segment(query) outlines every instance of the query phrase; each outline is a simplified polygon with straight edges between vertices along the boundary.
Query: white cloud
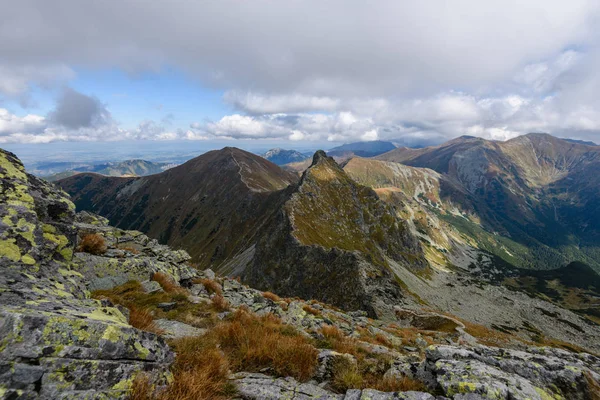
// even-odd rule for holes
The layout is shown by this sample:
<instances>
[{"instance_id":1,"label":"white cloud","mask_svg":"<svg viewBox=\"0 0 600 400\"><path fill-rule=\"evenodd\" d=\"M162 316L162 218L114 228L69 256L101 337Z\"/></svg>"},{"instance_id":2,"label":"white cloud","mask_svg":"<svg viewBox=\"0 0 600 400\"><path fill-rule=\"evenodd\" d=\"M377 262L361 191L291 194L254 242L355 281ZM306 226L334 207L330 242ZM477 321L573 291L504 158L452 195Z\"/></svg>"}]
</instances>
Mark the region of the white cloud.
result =
<instances>
[{"instance_id":1,"label":"white cloud","mask_svg":"<svg viewBox=\"0 0 600 400\"><path fill-rule=\"evenodd\" d=\"M106 107L92 96L82 97L90 107L82 111L72 107L80 118L55 118L73 113L57 113L45 116L15 116L5 109L0 118L0 141L107 140L134 139L163 140L177 139L204 140L215 138L355 141L381 139L403 139L425 142L445 140L466 133L499 140L535 130L600 141L600 35L596 34L600 13L600 3L593 0L549 1L481 0L376 2L349 0L286 2L223 0L209 3L175 0L168 3L168 13L161 2L141 5L136 0L122 0L117 14L112 3L65 0L61 8L42 0L19 0L8 4L0 17L0 95L26 102L29 87L63 84L74 77L73 67L95 69L116 68L133 73L173 68L209 87L226 92L222 99L235 110L216 121L192 124L188 130L169 125L169 121L142 121L135 129L124 129L111 119Z\"/></svg>"}]
</instances>

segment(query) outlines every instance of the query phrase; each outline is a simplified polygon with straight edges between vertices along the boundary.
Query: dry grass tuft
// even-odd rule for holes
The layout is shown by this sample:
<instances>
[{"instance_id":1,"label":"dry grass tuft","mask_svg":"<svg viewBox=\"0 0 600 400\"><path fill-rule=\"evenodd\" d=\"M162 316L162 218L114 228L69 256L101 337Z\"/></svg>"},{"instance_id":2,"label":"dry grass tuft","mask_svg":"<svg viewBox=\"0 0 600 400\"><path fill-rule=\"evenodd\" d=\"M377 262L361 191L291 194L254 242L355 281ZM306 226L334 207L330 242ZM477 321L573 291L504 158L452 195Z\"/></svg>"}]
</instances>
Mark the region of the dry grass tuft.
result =
<instances>
[{"instance_id":1,"label":"dry grass tuft","mask_svg":"<svg viewBox=\"0 0 600 400\"><path fill-rule=\"evenodd\" d=\"M279 376L291 376L301 381L307 381L314 373L317 362L317 351L305 337L301 335L294 329L281 323L279 319L271 314L259 317L244 310L238 310L233 315L231 319L218 325L206 335L213 337L220 345L227 357L233 370L257 371L263 368L272 368Z\"/></svg>"},{"instance_id":2,"label":"dry grass tuft","mask_svg":"<svg viewBox=\"0 0 600 400\"><path fill-rule=\"evenodd\" d=\"M222 289L221 285L217 282L213 280L206 278L202 278L200 279L194 279L193 282L197 284L201 284L205 287L209 294L222 294Z\"/></svg>"},{"instance_id":3,"label":"dry grass tuft","mask_svg":"<svg viewBox=\"0 0 600 400\"><path fill-rule=\"evenodd\" d=\"M356 339L348 337L338 328L332 325L324 325L321 329L320 333L323 335L324 339L318 342L318 347L329 348L340 353L347 353L356 356L360 355L360 349L356 340Z\"/></svg>"},{"instance_id":4,"label":"dry grass tuft","mask_svg":"<svg viewBox=\"0 0 600 400\"><path fill-rule=\"evenodd\" d=\"M282 301L282 298L275 294L267 291L268 292L263 292L262 295L265 298L277 303Z\"/></svg>"},{"instance_id":5,"label":"dry grass tuft","mask_svg":"<svg viewBox=\"0 0 600 400\"><path fill-rule=\"evenodd\" d=\"M306 303L303 307L303 310L308 313L313 315L316 316L320 315L321 313L320 311L314 308L307 304Z\"/></svg>"},{"instance_id":6,"label":"dry grass tuft","mask_svg":"<svg viewBox=\"0 0 600 400\"><path fill-rule=\"evenodd\" d=\"M141 309L135 306L131 305L129 308L130 313L129 318L129 324L138 329L159 334L163 332L158 328L154 322L154 319L150 311L146 309Z\"/></svg>"},{"instance_id":7,"label":"dry grass tuft","mask_svg":"<svg viewBox=\"0 0 600 400\"><path fill-rule=\"evenodd\" d=\"M128 397L129 400L154 400L153 391L153 386L151 383L150 379L146 373L138 373L134 380L133 379L131 390Z\"/></svg>"},{"instance_id":8,"label":"dry grass tuft","mask_svg":"<svg viewBox=\"0 0 600 400\"><path fill-rule=\"evenodd\" d=\"M428 392L427 387L420 381L411 378L406 376L401 377L390 377L384 378L375 383L370 386L374 389L385 392L394 392L415 391L419 391Z\"/></svg>"},{"instance_id":9,"label":"dry grass tuft","mask_svg":"<svg viewBox=\"0 0 600 400\"><path fill-rule=\"evenodd\" d=\"M224 400L235 396L235 388L228 380L229 364L223 353L216 348L210 348L211 343L203 341L199 338L184 338L173 341L173 348L177 353L177 357L172 369L174 376L173 382L166 388L152 397L152 389L147 381L136 385L134 380L134 385L129 399L140 400L154 399L159 400L188 400L205 399Z\"/></svg>"},{"instance_id":10,"label":"dry grass tuft","mask_svg":"<svg viewBox=\"0 0 600 400\"><path fill-rule=\"evenodd\" d=\"M139 250L133 247L129 246L123 246L125 247L120 247L121 250L127 251L133 254L139 254L140 252Z\"/></svg>"},{"instance_id":11,"label":"dry grass tuft","mask_svg":"<svg viewBox=\"0 0 600 400\"><path fill-rule=\"evenodd\" d=\"M600 400L600 382L594 379L592 375L589 371L585 371L587 372L584 372L584 376L587 383L588 389L589 398L592 400Z\"/></svg>"},{"instance_id":12,"label":"dry grass tuft","mask_svg":"<svg viewBox=\"0 0 600 400\"><path fill-rule=\"evenodd\" d=\"M100 255L105 253L107 249L103 235L95 234L86 234L82 239L79 245L78 250L84 252L95 255Z\"/></svg>"},{"instance_id":13,"label":"dry grass tuft","mask_svg":"<svg viewBox=\"0 0 600 400\"><path fill-rule=\"evenodd\" d=\"M211 298L212 305L215 311L218 312L228 311L230 309L230 305L228 301L220 294L216 294Z\"/></svg>"},{"instance_id":14,"label":"dry grass tuft","mask_svg":"<svg viewBox=\"0 0 600 400\"><path fill-rule=\"evenodd\" d=\"M158 272L153 274L151 279L159 283L164 291L171 294L180 294L187 295L187 291L183 288L169 276L162 272Z\"/></svg>"}]
</instances>

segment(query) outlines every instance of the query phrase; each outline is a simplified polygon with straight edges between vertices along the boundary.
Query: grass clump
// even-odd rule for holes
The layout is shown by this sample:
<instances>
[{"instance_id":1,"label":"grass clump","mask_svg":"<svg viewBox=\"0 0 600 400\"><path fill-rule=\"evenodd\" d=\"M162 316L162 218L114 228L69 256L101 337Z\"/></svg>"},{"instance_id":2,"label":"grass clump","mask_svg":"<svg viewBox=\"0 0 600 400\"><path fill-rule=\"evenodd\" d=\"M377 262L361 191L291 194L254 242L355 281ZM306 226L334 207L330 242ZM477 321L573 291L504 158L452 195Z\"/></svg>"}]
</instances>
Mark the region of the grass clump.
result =
<instances>
[{"instance_id":1,"label":"grass clump","mask_svg":"<svg viewBox=\"0 0 600 400\"><path fill-rule=\"evenodd\" d=\"M277 303L282 301L281 297L271 292L266 291L268 292L263 292L262 295L265 298Z\"/></svg>"},{"instance_id":2,"label":"grass clump","mask_svg":"<svg viewBox=\"0 0 600 400\"><path fill-rule=\"evenodd\" d=\"M220 294L216 294L212 297L211 302L213 309L217 312L222 312L227 311L230 309L230 305L228 301Z\"/></svg>"},{"instance_id":3,"label":"grass clump","mask_svg":"<svg viewBox=\"0 0 600 400\"><path fill-rule=\"evenodd\" d=\"M177 353L177 357L172 369L174 379L166 388L155 393L148 379L138 376L134 382L129 398L133 400L193 400L200 399L223 400L233 397L236 392L235 386L228 381L229 364L223 353L216 348L211 348L209 343L205 343L195 338L190 337L173 341L172 345Z\"/></svg>"},{"instance_id":4,"label":"grass clump","mask_svg":"<svg viewBox=\"0 0 600 400\"><path fill-rule=\"evenodd\" d=\"M164 291L171 294L178 294L187 295L187 291L183 288L176 282L170 277L166 274L161 272L157 272L153 274L151 279L159 283Z\"/></svg>"},{"instance_id":5,"label":"grass clump","mask_svg":"<svg viewBox=\"0 0 600 400\"><path fill-rule=\"evenodd\" d=\"M95 234L86 234L82 239L79 245L78 250L84 252L95 255L100 255L106 252L107 248L104 237L98 234L94 233Z\"/></svg>"},{"instance_id":6,"label":"grass clump","mask_svg":"<svg viewBox=\"0 0 600 400\"><path fill-rule=\"evenodd\" d=\"M209 294L216 294L221 295L222 293L222 289L221 285L217 282L213 280L206 278L202 278L200 279L195 279L194 278L193 283L200 284L204 285L204 286Z\"/></svg>"},{"instance_id":7,"label":"grass clump","mask_svg":"<svg viewBox=\"0 0 600 400\"><path fill-rule=\"evenodd\" d=\"M308 340L291 327L283 324L278 318L271 314L260 317L240 309L235 312L229 320L218 325L207 335L217 342L228 358L232 369L236 371L258 371L263 368L272 368L277 375L284 376L291 376L300 381L306 381L313 375L317 364L317 350Z\"/></svg>"},{"instance_id":8,"label":"grass clump","mask_svg":"<svg viewBox=\"0 0 600 400\"><path fill-rule=\"evenodd\" d=\"M315 316L319 316L321 313L318 309L314 308L307 304L306 304L302 307L304 311L310 314Z\"/></svg>"}]
</instances>

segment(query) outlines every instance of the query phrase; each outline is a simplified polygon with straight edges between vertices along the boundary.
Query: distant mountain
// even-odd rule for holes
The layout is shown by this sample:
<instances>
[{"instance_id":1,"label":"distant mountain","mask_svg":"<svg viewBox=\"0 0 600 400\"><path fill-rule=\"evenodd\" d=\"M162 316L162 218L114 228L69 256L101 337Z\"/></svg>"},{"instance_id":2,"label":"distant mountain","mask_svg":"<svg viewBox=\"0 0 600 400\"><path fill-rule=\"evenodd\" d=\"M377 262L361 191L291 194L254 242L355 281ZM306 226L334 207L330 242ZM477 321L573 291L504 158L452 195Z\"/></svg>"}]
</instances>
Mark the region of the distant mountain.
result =
<instances>
[{"instance_id":1,"label":"distant mountain","mask_svg":"<svg viewBox=\"0 0 600 400\"><path fill-rule=\"evenodd\" d=\"M84 172L94 172L102 175L119 177L128 176L144 176L162 172L173 166L173 164L152 162L143 160L127 160L120 162L115 162L93 165L87 165L78 167L65 171L44 177L47 180L51 182L55 181Z\"/></svg>"},{"instance_id":2,"label":"distant mountain","mask_svg":"<svg viewBox=\"0 0 600 400\"><path fill-rule=\"evenodd\" d=\"M204 268L220 264L253 244L256 239L256 232L268 219L269 212L276 209L280 201L278 192L298 180L298 175L283 170L274 164L256 155L234 148L227 147L218 151L210 151L183 164L159 174L136 178L118 178L86 173L76 175L58 182L71 196L80 209L93 211L107 217L114 224L123 228L140 230L166 243L187 249L199 266Z\"/></svg>"},{"instance_id":3,"label":"distant mountain","mask_svg":"<svg viewBox=\"0 0 600 400\"><path fill-rule=\"evenodd\" d=\"M562 140L564 140L571 143L587 145L592 146L597 146L599 145L591 141L586 141L574 139L563 138Z\"/></svg>"},{"instance_id":4,"label":"distant mountain","mask_svg":"<svg viewBox=\"0 0 600 400\"><path fill-rule=\"evenodd\" d=\"M286 150L279 148L275 148L268 151L264 154L262 156L266 159L272 162L277 165L282 165L295 162L300 162L310 158L311 155L304 154L294 150Z\"/></svg>"},{"instance_id":5,"label":"distant mountain","mask_svg":"<svg viewBox=\"0 0 600 400\"><path fill-rule=\"evenodd\" d=\"M422 149L399 148L374 158L380 160L397 162L413 167L428 168L440 174L442 187L439 196L449 207L460 209L472 216L473 226L463 219L456 220L452 215L444 217L474 234L480 229L498 239L490 241L486 248L515 265L530 268L558 268L575 261L582 261L600 270L600 147L583 145L559 139L546 134L529 134L504 142L490 141L472 137L461 137L441 145Z\"/></svg>"},{"instance_id":6,"label":"distant mountain","mask_svg":"<svg viewBox=\"0 0 600 400\"><path fill-rule=\"evenodd\" d=\"M370 141L366 142L358 142L341 145L328 150L327 153L330 156L343 157L347 159L354 156L365 157L372 157L387 152L396 148L396 147L393 143L384 141Z\"/></svg>"}]
</instances>

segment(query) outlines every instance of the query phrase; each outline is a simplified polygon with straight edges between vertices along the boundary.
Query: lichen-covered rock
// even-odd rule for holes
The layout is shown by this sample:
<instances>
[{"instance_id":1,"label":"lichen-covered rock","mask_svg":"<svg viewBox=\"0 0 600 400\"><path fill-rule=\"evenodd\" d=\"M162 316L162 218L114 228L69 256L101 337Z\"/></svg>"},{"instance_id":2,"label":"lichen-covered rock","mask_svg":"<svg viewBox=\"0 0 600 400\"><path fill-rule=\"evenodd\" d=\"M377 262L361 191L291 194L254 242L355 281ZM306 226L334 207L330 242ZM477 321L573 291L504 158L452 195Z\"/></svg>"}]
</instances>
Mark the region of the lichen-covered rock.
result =
<instances>
[{"instance_id":1,"label":"lichen-covered rock","mask_svg":"<svg viewBox=\"0 0 600 400\"><path fill-rule=\"evenodd\" d=\"M315 379L320 382L332 379L335 372L335 368L339 367L342 363L345 367L357 367L357 362L353 355L336 352L331 350L322 350L318 355L318 367L315 375Z\"/></svg>"},{"instance_id":2,"label":"lichen-covered rock","mask_svg":"<svg viewBox=\"0 0 600 400\"><path fill-rule=\"evenodd\" d=\"M127 236L141 248L148 243L139 232L124 233L106 225L106 220L88 213L76 216L74 205L64 193L52 185L25 172L23 165L13 154L0 150L0 398L43 399L101 399L126 397L135 375L144 370L157 385L165 385L170 377L169 367L175 356L161 337L131 327L120 310L90 299L88 288L109 288L137 276L149 277L155 271L165 272L175 279L193 277L193 270L182 264L187 258L186 254L169 250L158 256L151 256L152 249L138 259L132 260L134 252L122 251L115 246L121 237ZM97 233L102 235L116 255L122 252L132 257L122 259L78 254L73 260L78 238L85 233Z\"/></svg>"},{"instance_id":3,"label":"lichen-covered rock","mask_svg":"<svg viewBox=\"0 0 600 400\"><path fill-rule=\"evenodd\" d=\"M578 354L556 349L533 348L526 352L522 351L482 346L471 348L463 348L451 346L431 346L426 352L425 370L432 374L440 388L448 396L472 393L487 399L537 399L542 400L558 398L580 400L592 398L591 388L586 374L592 379L600 379L600 358L584 353Z\"/></svg>"},{"instance_id":4,"label":"lichen-covered rock","mask_svg":"<svg viewBox=\"0 0 600 400\"><path fill-rule=\"evenodd\" d=\"M192 326L178 321L163 319L155 320L156 327L164 333L160 335L168 339L176 339L184 337L202 336L206 331L205 329L196 328Z\"/></svg>"},{"instance_id":5,"label":"lichen-covered rock","mask_svg":"<svg viewBox=\"0 0 600 400\"><path fill-rule=\"evenodd\" d=\"M273 378L264 374L254 373L246 373L242 372L232 376L233 381L237 387L239 396L244 399L249 400L277 400L281 399L300 400L316 399L323 400L342 400L344 396L330 392L316 385L308 383L300 383L292 378Z\"/></svg>"}]
</instances>

